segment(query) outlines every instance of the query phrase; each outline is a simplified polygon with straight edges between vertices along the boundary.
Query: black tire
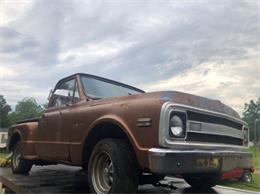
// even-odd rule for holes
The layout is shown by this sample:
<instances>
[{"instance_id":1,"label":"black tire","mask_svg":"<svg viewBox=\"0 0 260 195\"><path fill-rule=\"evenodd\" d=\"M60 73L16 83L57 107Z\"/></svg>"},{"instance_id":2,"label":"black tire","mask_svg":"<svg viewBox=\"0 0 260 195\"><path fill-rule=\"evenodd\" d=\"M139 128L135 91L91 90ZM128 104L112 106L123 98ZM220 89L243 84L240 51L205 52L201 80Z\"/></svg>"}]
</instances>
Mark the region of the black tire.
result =
<instances>
[{"instance_id":1,"label":"black tire","mask_svg":"<svg viewBox=\"0 0 260 195\"><path fill-rule=\"evenodd\" d=\"M194 175L184 176L185 181L191 186L194 188L199 189L205 189L213 187L220 181L220 174L210 174L204 175L206 174L200 175L201 174L196 174Z\"/></svg>"},{"instance_id":2,"label":"black tire","mask_svg":"<svg viewBox=\"0 0 260 195\"><path fill-rule=\"evenodd\" d=\"M89 188L91 193L136 193L139 182L139 171L136 158L129 144L125 140L115 139L104 139L97 143L94 149L91 154L88 165L88 178Z\"/></svg>"},{"instance_id":3,"label":"black tire","mask_svg":"<svg viewBox=\"0 0 260 195\"><path fill-rule=\"evenodd\" d=\"M249 170L245 170L243 173L241 180L244 182L249 183L253 182L252 181L252 175L250 171Z\"/></svg>"},{"instance_id":4,"label":"black tire","mask_svg":"<svg viewBox=\"0 0 260 195\"><path fill-rule=\"evenodd\" d=\"M32 162L23 158L23 150L21 141L18 141L14 147L12 151L13 151L13 154L11 160L12 172L15 174L24 174L24 175L28 174L31 169L32 165L33 165Z\"/></svg>"}]
</instances>

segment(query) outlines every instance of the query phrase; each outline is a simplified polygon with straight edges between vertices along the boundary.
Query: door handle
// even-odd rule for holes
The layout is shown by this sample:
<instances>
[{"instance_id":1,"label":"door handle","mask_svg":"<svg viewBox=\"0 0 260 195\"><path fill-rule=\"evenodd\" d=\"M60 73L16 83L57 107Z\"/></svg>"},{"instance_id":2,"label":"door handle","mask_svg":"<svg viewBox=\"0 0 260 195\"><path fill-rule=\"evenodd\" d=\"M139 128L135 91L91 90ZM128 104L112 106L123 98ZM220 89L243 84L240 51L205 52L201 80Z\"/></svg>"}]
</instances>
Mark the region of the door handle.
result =
<instances>
[{"instance_id":1,"label":"door handle","mask_svg":"<svg viewBox=\"0 0 260 195\"><path fill-rule=\"evenodd\" d=\"M78 128L79 126L79 124L78 123L74 123L73 125L72 123L72 128Z\"/></svg>"}]
</instances>

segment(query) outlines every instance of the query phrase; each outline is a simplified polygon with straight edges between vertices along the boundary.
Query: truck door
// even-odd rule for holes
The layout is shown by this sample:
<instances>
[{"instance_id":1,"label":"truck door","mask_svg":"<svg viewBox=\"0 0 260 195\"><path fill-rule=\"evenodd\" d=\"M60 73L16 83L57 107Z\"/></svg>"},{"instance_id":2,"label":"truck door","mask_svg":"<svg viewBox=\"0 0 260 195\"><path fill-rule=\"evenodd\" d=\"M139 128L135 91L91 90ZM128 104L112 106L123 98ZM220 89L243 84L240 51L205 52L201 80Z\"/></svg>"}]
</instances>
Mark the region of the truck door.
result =
<instances>
[{"instance_id":1,"label":"truck door","mask_svg":"<svg viewBox=\"0 0 260 195\"><path fill-rule=\"evenodd\" d=\"M38 138L39 138L38 142L36 146L38 156L43 159L57 161L69 161L69 136L68 132L71 132L73 114L72 109L72 105L75 101L74 95L75 93L76 78L70 79L62 82L58 84L50 100L49 108L48 109L40 121L39 134Z\"/></svg>"},{"instance_id":2,"label":"truck door","mask_svg":"<svg viewBox=\"0 0 260 195\"><path fill-rule=\"evenodd\" d=\"M61 158L60 147L60 145L58 141L60 136L60 134L59 130L61 121L60 118L60 112L58 108L45 112L39 122L39 133L38 140L36 146L36 151L38 156L43 159L50 160L57 160Z\"/></svg>"}]
</instances>

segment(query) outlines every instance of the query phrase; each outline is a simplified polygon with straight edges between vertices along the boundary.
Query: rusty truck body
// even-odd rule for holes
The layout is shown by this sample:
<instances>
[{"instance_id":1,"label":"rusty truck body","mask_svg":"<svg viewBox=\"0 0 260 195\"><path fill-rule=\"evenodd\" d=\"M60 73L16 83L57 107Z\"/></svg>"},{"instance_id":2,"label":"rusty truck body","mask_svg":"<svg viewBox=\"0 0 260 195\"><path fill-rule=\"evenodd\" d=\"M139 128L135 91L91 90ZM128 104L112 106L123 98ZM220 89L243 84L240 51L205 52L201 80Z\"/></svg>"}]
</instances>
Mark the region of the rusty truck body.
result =
<instances>
[{"instance_id":1,"label":"rusty truck body","mask_svg":"<svg viewBox=\"0 0 260 195\"><path fill-rule=\"evenodd\" d=\"M191 185L195 187L210 187L216 184L222 173L238 168L247 169L252 168L252 156L243 150L248 147L249 134L247 125L234 110L219 101L175 91L166 91L146 93L140 89L121 83L107 79L87 74L78 73L65 78L59 81L50 95L48 107L42 117L18 122L9 129L8 149L13 152L12 163L13 172L19 174L28 174L32 165L42 165L56 163L62 163L70 165L81 166L85 169L88 176L88 185L91 192L100 193L132 193L136 191L138 184L146 182L155 183L166 175L180 175Z\"/></svg>"}]
</instances>

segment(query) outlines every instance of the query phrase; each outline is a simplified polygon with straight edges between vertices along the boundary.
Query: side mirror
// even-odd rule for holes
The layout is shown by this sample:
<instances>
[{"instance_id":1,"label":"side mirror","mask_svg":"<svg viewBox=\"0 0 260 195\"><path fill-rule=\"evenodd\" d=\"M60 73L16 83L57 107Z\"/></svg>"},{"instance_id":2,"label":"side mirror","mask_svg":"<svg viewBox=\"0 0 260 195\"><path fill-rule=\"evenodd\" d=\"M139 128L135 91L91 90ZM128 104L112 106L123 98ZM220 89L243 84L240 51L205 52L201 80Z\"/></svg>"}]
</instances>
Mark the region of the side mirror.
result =
<instances>
[{"instance_id":1,"label":"side mirror","mask_svg":"<svg viewBox=\"0 0 260 195\"><path fill-rule=\"evenodd\" d=\"M51 88L48 98L48 100L49 102L53 94L53 90Z\"/></svg>"}]
</instances>

